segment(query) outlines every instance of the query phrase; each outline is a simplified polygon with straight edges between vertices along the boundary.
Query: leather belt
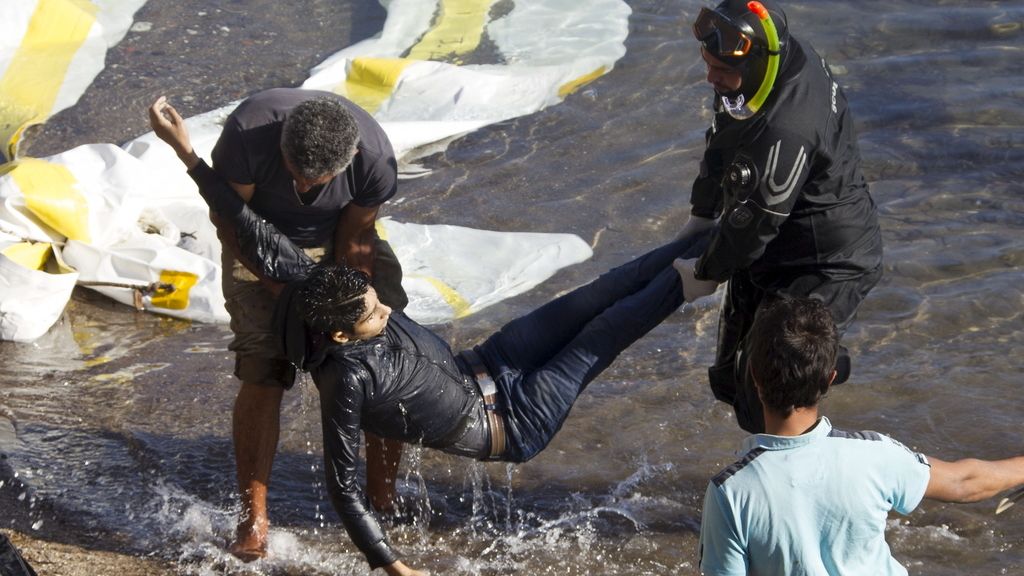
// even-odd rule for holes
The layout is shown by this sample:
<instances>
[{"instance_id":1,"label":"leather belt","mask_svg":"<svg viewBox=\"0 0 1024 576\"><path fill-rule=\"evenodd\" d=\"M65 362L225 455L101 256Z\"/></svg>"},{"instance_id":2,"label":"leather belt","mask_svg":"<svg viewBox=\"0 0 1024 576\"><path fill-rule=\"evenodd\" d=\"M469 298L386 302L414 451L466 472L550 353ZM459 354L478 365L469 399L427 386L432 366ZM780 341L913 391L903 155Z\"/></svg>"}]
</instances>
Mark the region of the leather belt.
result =
<instances>
[{"instance_id":1,"label":"leather belt","mask_svg":"<svg viewBox=\"0 0 1024 576\"><path fill-rule=\"evenodd\" d=\"M481 393L490 431L491 446L488 459L495 460L500 459L505 452L506 440L504 426L504 419L497 404L497 387L476 350L466 349L461 354L472 371L476 383Z\"/></svg>"}]
</instances>

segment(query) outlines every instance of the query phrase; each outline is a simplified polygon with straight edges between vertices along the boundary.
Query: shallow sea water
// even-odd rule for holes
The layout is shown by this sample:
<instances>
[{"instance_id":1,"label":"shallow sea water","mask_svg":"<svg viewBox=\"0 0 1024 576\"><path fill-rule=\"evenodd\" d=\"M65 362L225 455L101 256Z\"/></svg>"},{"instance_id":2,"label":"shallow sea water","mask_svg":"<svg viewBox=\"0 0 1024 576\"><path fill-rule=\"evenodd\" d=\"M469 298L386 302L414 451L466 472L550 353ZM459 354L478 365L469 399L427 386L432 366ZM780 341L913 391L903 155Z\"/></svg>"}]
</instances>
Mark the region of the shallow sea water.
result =
<instances>
[{"instance_id":1,"label":"shallow sea water","mask_svg":"<svg viewBox=\"0 0 1024 576\"><path fill-rule=\"evenodd\" d=\"M854 376L826 399L824 410L839 428L879 430L941 459L1003 457L1023 452L1021 382L1024 243L1024 64L1024 4L1017 2L825 2L787 2L791 29L829 58L851 102L886 244L886 274L844 340L854 353ZM43 533L60 522L127 550L173 560L184 574L304 574L365 573L365 562L344 535L323 488L316 390L307 379L286 396L282 437L271 486L272 559L244 566L223 552L236 514L229 418L234 395L228 328L148 316L84 292L76 295L61 323L35 344L0 343L0 490L18 491L33 508L31 529ZM624 354L583 396L551 448L526 465L479 464L416 449L407 453L400 489L418 520L388 532L413 565L441 574L695 574L700 510L706 480L732 460L743 434L707 388L705 369L713 357L717 302L712 298L682 310ZM400 183L400 198L385 209L396 220L464 225L483 229L575 233L594 245L594 258L560 273L532 291L440 328L456 348L471 345L519 314L674 235L688 211L689 187L700 159L711 94L688 24L703 3L686 0L633 0L626 55L609 74L543 112L484 128L419 161L430 174ZM86 142L123 142L146 131L145 106L167 93L187 116L207 111L262 88L299 84L322 58L378 31L386 14L375 2L310 0L290 3L217 1L147 4L134 17L153 28L129 34L108 53L107 66L79 103L29 134L23 152L40 158ZM911 574L1024 574L1024 509L993 516L996 500L961 507L926 502L909 517L892 516L887 540Z\"/></svg>"}]
</instances>

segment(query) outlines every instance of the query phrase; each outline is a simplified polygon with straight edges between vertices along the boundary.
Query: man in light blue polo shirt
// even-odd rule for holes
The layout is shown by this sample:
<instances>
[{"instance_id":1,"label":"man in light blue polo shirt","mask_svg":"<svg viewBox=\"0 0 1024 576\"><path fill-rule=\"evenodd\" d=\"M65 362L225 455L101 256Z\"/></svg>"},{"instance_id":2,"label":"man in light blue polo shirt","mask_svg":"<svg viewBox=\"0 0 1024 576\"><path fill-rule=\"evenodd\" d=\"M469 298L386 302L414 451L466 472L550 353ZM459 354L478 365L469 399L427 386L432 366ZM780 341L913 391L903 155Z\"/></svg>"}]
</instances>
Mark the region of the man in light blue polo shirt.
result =
<instances>
[{"instance_id":1,"label":"man in light blue polo shirt","mask_svg":"<svg viewBox=\"0 0 1024 576\"><path fill-rule=\"evenodd\" d=\"M829 310L817 299L780 299L760 309L751 331L749 368L764 408L765 432L745 439L742 458L712 478L706 493L701 532L701 571L707 575L907 575L907 571L892 556L883 534L890 509L907 515L926 497L948 502L974 502L991 496L1024 483L1024 456L992 462L972 459L947 462L915 453L893 439L874 432L845 432L833 428L827 417L819 417L817 405L835 377L835 360L838 344L837 331Z\"/></svg>"}]
</instances>

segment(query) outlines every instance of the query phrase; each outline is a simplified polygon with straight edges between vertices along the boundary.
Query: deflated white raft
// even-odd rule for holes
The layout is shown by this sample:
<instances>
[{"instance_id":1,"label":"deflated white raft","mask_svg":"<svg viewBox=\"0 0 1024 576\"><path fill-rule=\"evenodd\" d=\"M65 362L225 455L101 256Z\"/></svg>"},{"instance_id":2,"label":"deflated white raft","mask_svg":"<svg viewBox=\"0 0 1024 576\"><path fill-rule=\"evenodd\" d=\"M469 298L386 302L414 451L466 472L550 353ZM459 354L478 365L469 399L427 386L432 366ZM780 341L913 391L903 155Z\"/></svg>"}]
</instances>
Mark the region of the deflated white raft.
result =
<instances>
[{"instance_id":1,"label":"deflated white raft","mask_svg":"<svg viewBox=\"0 0 1024 576\"><path fill-rule=\"evenodd\" d=\"M86 145L44 160L23 159L0 166L0 339L31 340L41 335L58 319L76 281L119 301L161 314L202 321L226 320L220 288L219 244L194 186L169 148L149 133L120 147L107 144ZM305 87L332 90L353 99L376 117L391 138L402 166L426 145L444 141L486 125L543 109L608 71L625 52L629 8L619 0L596 0L586 3L564 0L519 0L500 14L489 0L394 0L384 3L389 15L379 36L343 50L315 68ZM562 267L590 258L590 246L574 235L491 232L453 226L425 226L384 220L378 231L393 244L405 270L410 316L424 323L441 322L471 313L537 285ZM0 13L20 16L0 19L8 47L0 52L0 69L13 70L25 46L60 42L22 22L34 21L55 10L78 22L91 10L106 32L88 32L79 43L62 44L66 61L102 61L104 50L123 35L141 1L39 0L12 10L3 2ZM6 145L13 155L23 128L74 102L98 70L85 80L70 80L69 65L58 71L55 104L0 118ZM223 120L238 102L187 120L198 153L207 159ZM34 100L4 91L6 76L0 82L0 110L24 109L19 103ZM486 64L462 65L468 59Z\"/></svg>"},{"instance_id":2,"label":"deflated white raft","mask_svg":"<svg viewBox=\"0 0 1024 576\"><path fill-rule=\"evenodd\" d=\"M630 8L620 0L517 0L509 11L491 20L493 0L444 0L437 5L419 0L394 0L383 2L389 13L381 34L338 52L314 68L304 87L333 91L358 103L384 126L399 157L420 146L469 132L483 126L531 113L558 102L582 86L608 72L624 54ZM462 65L470 56L490 63ZM493 46L493 53L480 48L486 38Z\"/></svg>"},{"instance_id":3,"label":"deflated white raft","mask_svg":"<svg viewBox=\"0 0 1024 576\"><path fill-rule=\"evenodd\" d=\"M41 123L57 112L73 105L103 68L106 51L122 39L131 26L134 12L144 4L146 0L5 0L0 3L0 136L4 145L0 153L0 161L15 158L24 130L32 125Z\"/></svg>"},{"instance_id":4,"label":"deflated white raft","mask_svg":"<svg viewBox=\"0 0 1024 576\"><path fill-rule=\"evenodd\" d=\"M153 199L181 197L177 184L152 177L146 163L114 145L85 145L45 160L23 159L5 166L7 172L0 177L0 266L0 328L4 339L31 340L43 334L60 315L76 281L123 303L170 316L203 321L223 321L227 318L221 291L220 246L201 200L193 189L191 198L162 205ZM462 316L533 287L559 269L589 258L591 248L577 236L566 234L503 233L440 225L426 226L381 219L378 232L393 244L407 274L406 288L410 296L409 316L426 323L436 323ZM52 274L40 271L51 248L78 273ZM150 174L148 186L137 184Z\"/></svg>"}]
</instances>

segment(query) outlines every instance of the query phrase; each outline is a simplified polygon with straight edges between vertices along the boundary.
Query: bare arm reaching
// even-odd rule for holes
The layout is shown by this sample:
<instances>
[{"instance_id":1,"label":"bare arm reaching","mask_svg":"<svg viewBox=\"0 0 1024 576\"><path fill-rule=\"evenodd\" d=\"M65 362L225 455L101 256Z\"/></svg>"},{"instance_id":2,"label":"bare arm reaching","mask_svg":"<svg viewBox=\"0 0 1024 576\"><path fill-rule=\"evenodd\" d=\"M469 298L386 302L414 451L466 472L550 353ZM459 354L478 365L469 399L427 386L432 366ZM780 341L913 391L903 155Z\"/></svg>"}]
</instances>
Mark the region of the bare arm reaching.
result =
<instances>
[{"instance_id":1,"label":"bare arm reaching","mask_svg":"<svg viewBox=\"0 0 1024 576\"><path fill-rule=\"evenodd\" d=\"M931 467L930 478L924 497L946 502L974 502L989 498L1001 492L1024 484L1024 456L996 461L988 461L976 459L964 459L953 462L947 462L928 456Z\"/></svg>"}]
</instances>

